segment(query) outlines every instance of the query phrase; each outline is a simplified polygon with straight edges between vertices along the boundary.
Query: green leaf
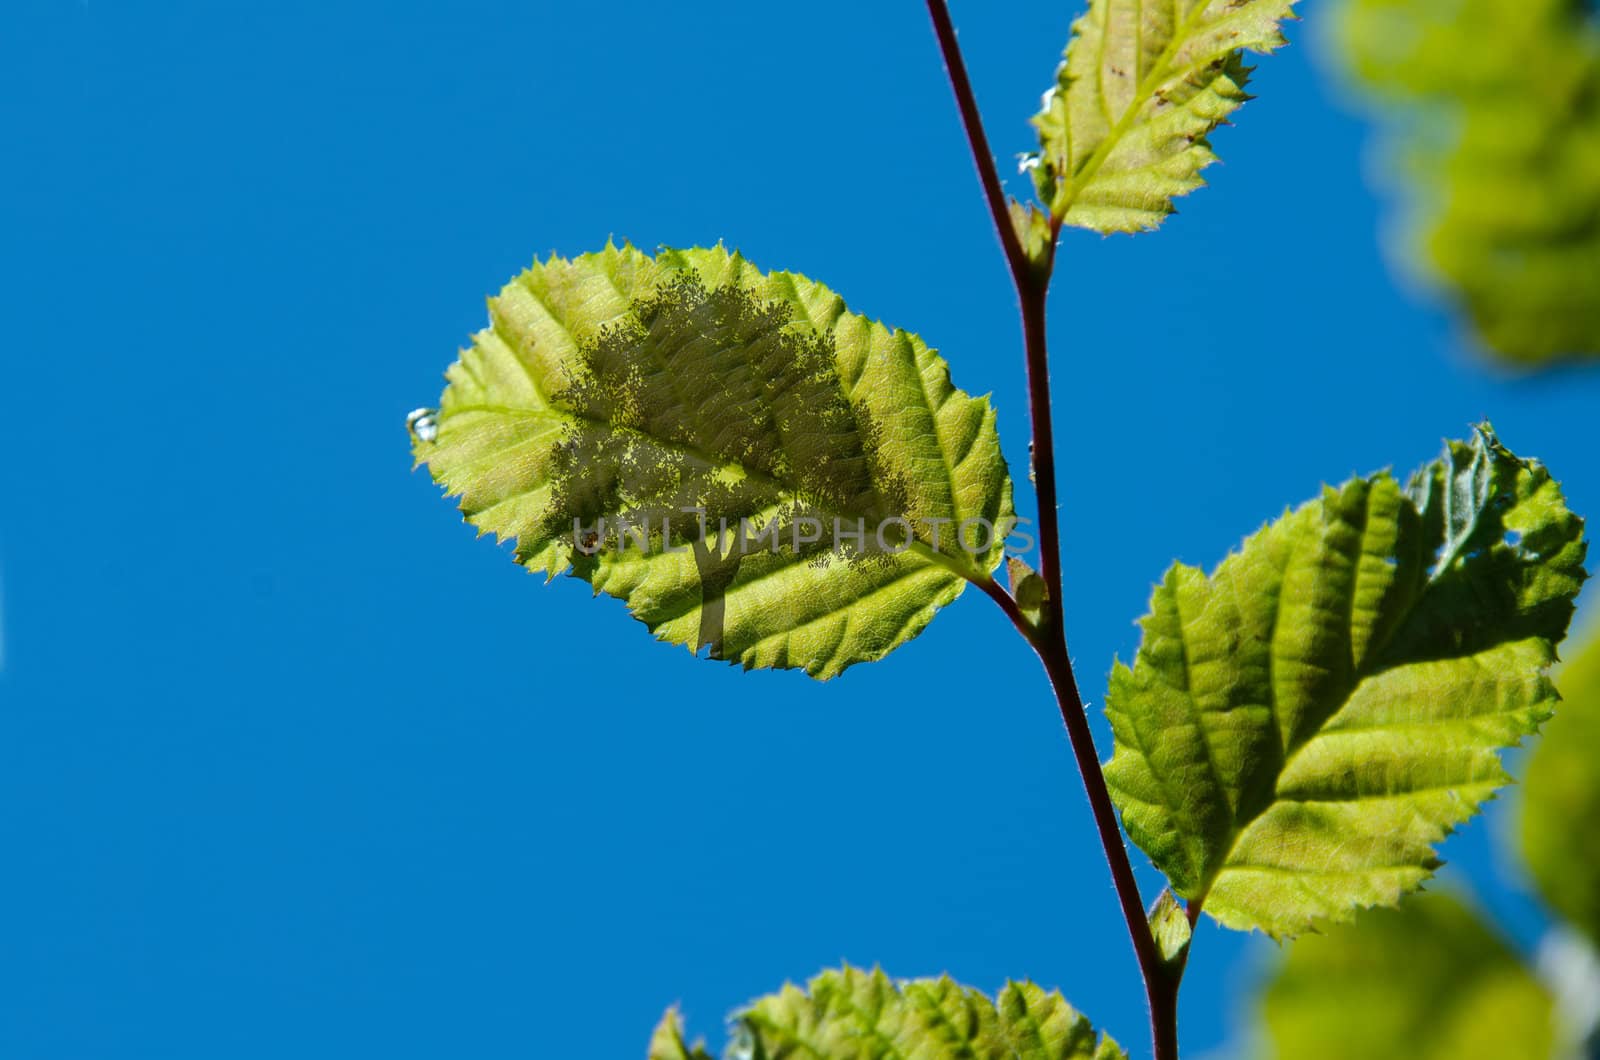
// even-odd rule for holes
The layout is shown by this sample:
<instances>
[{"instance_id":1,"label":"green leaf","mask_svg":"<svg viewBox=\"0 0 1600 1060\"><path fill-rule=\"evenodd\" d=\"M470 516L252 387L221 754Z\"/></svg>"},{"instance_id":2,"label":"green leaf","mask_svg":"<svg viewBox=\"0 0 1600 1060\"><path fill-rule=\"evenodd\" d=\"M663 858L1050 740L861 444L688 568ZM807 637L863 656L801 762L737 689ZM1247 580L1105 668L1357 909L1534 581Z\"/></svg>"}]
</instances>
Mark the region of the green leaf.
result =
<instances>
[{"instance_id":1,"label":"green leaf","mask_svg":"<svg viewBox=\"0 0 1600 1060\"><path fill-rule=\"evenodd\" d=\"M1173 199L1202 187L1201 170L1216 160L1207 137L1249 98L1244 90L1250 71L1243 63L1242 49L1266 53L1284 44L1280 24L1291 17L1295 0L1091 0L1088 12L1077 21L1056 81L1034 121L1040 135L1041 153L1029 161L1041 199L1059 221L1103 233L1154 230L1174 210Z\"/></svg>"},{"instance_id":2,"label":"green leaf","mask_svg":"<svg viewBox=\"0 0 1600 1060\"><path fill-rule=\"evenodd\" d=\"M1583 0L1353 0L1337 8L1340 49L1352 71L1374 98L1377 116L1398 159L1410 217L1412 256L1462 305L1486 346L1510 361L1533 364L1564 356L1600 356L1600 29Z\"/></svg>"},{"instance_id":3,"label":"green leaf","mask_svg":"<svg viewBox=\"0 0 1600 1060\"><path fill-rule=\"evenodd\" d=\"M1056 234L1047 215L1032 204L1024 204L1015 199L1009 199L1008 206L1010 219L1019 243L1035 274L1041 278L1048 277L1053 262Z\"/></svg>"},{"instance_id":4,"label":"green leaf","mask_svg":"<svg viewBox=\"0 0 1600 1060\"><path fill-rule=\"evenodd\" d=\"M1186 958L1192 936L1192 928L1186 909L1179 904L1170 889L1164 889L1151 910L1148 919L1152 934L1163 960L1168 966L1181 965Z\"/></svg>"},{"instance_id":5,"label":"green leaf","mask_svg":"<svg viewBox=\"0 0 1600 1060\"><path fill-rule=\"evenodd\" d=\"M514 279L489 305L491 324L450 369L438 413L414 423L413 449L478 530L516 541L516 561L549 576L568 571L618 599L659 638L751 667L800 668L820 679L881 656L913 637L971 581L990 579L1014 515L991 406L952 387L946 364L917 337L850 313L836 294L800 275L764 272L720 248L662 252L655 259L627 246L571 259L551 258ZM618 519L649 532L619 532Z\"/></svg>"},{"instance_id":6,"label":"green leaf","mask_svg":"<svg viewBox=\"0 0 1600 1060\"><path fill-rule=\"evenodd\" d=\"M680 1016L675 1008L667 1012L653 1034L650 1044L647 1060L712 1060L711 1054L705 1050L703 1043L698 1041L691 1046L685 1040Z\"/></svg>"},{"instance_id":7,"label":"green leaf","mask_svg":"<svg viewBox=\"0 0 1600 1060\"><path fill-rule=\"evenodd\" d=\"M1564 701L1529 759L1521 800L1521 840L1523 853L1541 893L1557 912L1586 934L1593 944L1600 946L1600 796L1600 763L1596 760L1600 745L1600 636L1596 638L1555 676Z\"/></svg>"},{"instance_id":8,"label":"green leaf","mask_svg":"<svg viewBox=\"0 0 1600 1060\"><path fill-rule=\"evenodd\" d=\"M1450 896L1429 894L1408 901L1398 910L1378 910L1353 925L1296 943L1262 996L1263 1019L1275 1056L1303 1060L1458 1060L1469 1057L1492 1057L1496 1060L1548 1060L1556 1054L1554 1001L1523 961L1471 910Z\"/></svg>"},{"instance_id":9,"label":"green leaf","mask_svg":"<svg viewBox=\"0 0 1600 1060\"><path fill-rule=\"evenodd\" d=\"M1049 595L1047 586L1042 577L1022 558L1010 555L1007 559L1007 569L1012 595L1024 617L1036 627L1042 623L1044 607Z\"/></svg>"},{"instance_id":10,"label":"green leaf","mask_svg":"<svg viewBox=\"0 0 1600 1060\"><path fill-rule=\"evenodd\" d=\"M818 975L805 990L792 985L755 1003L734 1018L734 1041L725 1055L752 1060L787 1060L791 1058L826 1058L830 1060L1126 1060L1126 1055L1110 1037L1103 1037L1059 995L1028 983L1008 983L995 1003L978 991L958 985L946 977L895 982L878 970L869 972L848 967Z\"/></svg>"},{"instance_id":11,"label":"green leaf","mask_svg":"<svg viewBox=\"0 0 1600 1060\"><path fill-rule=\"evenodd\" d=\"M1107 706L1116 742L1105 776L1129 834L1171 881L1174 891L1227 926L1289 937L1368 906L1393 904L1437 869L1433 847L1507 781L1498 752L1536 730L1557 701L1547 673L1584 576L1582 522L1566 510L1559 487L1539 463L1514 457L1484 426L1471 443L1451 443L1442 459L1419 472L1404 491L1387 472L1352 481L1259 531L1211 575L1177 564L1155 591L1134 666L1115 666Z\"/></svg>"}]
</instances>

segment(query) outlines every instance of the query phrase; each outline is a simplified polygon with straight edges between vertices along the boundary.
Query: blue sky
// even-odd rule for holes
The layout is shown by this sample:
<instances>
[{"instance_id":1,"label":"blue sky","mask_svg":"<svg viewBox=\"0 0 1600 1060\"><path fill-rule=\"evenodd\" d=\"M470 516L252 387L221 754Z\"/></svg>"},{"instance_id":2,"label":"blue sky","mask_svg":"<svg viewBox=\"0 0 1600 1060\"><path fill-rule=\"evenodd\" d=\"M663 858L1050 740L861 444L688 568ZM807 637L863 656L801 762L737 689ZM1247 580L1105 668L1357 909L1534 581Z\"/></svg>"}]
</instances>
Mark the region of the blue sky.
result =
<instances>
[{"instance_id":1,"label":"blue sky","mask_svg":"<svg viewBox=\"0 0 1600 1060\"><path fill-rule=\"evenodd\" d=\"M431 3L10 0L0 35L0 317L9 371L7 501L0 513L0 850L0 1054L17 1057L638 1056L663 1007L681 1001L693 1026L720 1041L722 1015L743 1000L846 958L908 976L947 972L985 989L1023 975L1054 986L1138 1053L1148 1047L1134 965L1048 690L1028 653L988 601L968 593L907 648L823 686L795 674L741 674L656 644L620 608L568 580L544 587L471 532L408 458L404 413L437 400L443 368L484 317L483 299L537 254L595 250L611 235L647 247L727 241L764 267L799 270L831 284L858 310L920 333L949 357L958 386L994 396L1012 467L1026 466L1025 402L1013 300L921 5ZM1290 50L1262 63L1254 101L1216 141L1225 163L1159 235L1066 239L1052 308L1070 639L1095 716L1113 655L1129 656L1150 587L1174 557L1209 566L1264 520L1350 473L1418 465L1485 415L1511 446L1551 464L1580 512L1600 511L1600 464L1585 417L1600 397L1594 372L1510 380L1488 369L1428 293L1394 281L1369 136L1318 62L1315 5ZM1076 4L962 4L955 11L997 151L1022 151ZM1198 1054L1226 1042L1271 945L1204 929L1184 988L1184 1042ZM1506 803L1448 844L1451 868L1530 943L1542 926L1513 872L1490 866Z\"/></svg>"}]
</instances>

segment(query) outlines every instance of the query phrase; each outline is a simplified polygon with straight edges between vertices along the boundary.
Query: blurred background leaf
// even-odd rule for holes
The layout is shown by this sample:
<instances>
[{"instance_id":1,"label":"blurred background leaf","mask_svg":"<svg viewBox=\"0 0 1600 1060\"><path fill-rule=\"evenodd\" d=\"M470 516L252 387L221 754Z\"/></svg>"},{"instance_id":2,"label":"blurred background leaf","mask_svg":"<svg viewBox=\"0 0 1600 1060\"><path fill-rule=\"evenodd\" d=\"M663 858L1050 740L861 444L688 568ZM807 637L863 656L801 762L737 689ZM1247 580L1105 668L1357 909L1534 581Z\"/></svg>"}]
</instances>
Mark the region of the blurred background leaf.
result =
<instances>
[{"instance_id":1,"label":"blurred background leaf","mask_svg":"<svg viewBox=\"0 0 1600 1060\"><path fill-rule=\"evenodd\" d=\"M1398 910L1376 910L1325 936L1304 939L1294 945L1262 1002L1263 1018L1275 1056L1305 1060L1409 1060L1487 1058L1502 1060L1548 1060L1554 1047L1554 1001L1522 959L1468 905L1444 893L1417 896Z\"/></svg>"},{"instance_id":2,"label":"blurred background leaf","mask_svg":"<svg viewBox=\"0 0 1600 1060\"><path fill-rule=\"evenodd\" d=\"M1592 943L1600 945L1600 794L1600 764L1595 760L1600 749L1600 637L1595 637L1562 669L1557 684L1564 701L1530 758L1521 803L1521 850L1542 896L1563 918L1584 932Z\"/></svg>"},{"instance_id":3,"label":"blurred background leaf","mask_svg":"<svg viewBox=\"0 0 1600 1060\"><path fill-rule=\"evenodd\" d=\"M1600 37L1591 6L1580 0L1352 0L1339 10L1335 33L1340 60L1376 108L1388 151L1402 178L1406 231L1404 255L1460 305L1484 345L1504 361L1531 366L1559 359L1600 357Z\"/></svg>"}]
</instances>

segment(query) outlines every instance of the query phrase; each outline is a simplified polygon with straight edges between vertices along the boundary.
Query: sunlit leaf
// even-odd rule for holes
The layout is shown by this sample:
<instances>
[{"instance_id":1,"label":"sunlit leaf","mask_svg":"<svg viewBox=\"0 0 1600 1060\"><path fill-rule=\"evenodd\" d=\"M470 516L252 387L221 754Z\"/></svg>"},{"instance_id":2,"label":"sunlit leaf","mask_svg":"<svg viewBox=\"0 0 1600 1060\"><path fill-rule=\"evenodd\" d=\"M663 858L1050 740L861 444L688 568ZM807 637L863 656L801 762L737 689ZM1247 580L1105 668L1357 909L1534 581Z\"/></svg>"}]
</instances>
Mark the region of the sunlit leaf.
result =
<instances>
[{"instance_id":1,"label":"sunlit leaf","mask_svg":"<svg viewBox=\"0 0 1600 1060\"><path fill-rule=\"evenodd\" d=\"M996 1000L944 978L894 981L876 970L870 972L848 967L816 976L804 989L792 985L757 1001L735 1018L728 1060L1010 1060L1126 1060L1126 1055L1110 1037L1103 1037L1059 995L1028 983L1008 983ZM660 1060L679 1060L668 1053Z\"/></svg>"},{"instance_id":2,"label":"sunlit leaf","mask_svg":"<svg viewBox=\"0 0 1600 1060\"><path fill-rule=\"evenodd\" d=\"M491 324L451 368L440 408L414 422L413 450L480 531L515 540L517 561L549 576L569 571L626 604L660 638L751 667L801 668L822 679L883 655L916 635L970 581L991 578L1012 520L1011 491L989 403L953 388L946 364L917 337L849 312L837 295L800 275L763 272L720 248L643 254L629 246L536 264L490 301Z\"/></svg>"},{"instance_id":3,"label":"sunlit leaf","mask_svg":"<svg viewBox=\"0 0 1600 1060\"><path fill-rule=\"evenodd\" d=\"M1134 666L1114 668L1107 707L1116 741L1106 777L1130 835L1168 877L1177 893L1228 926L1288 937L1367 906L1392 905L1438 867L1434 846L1508 780L1498 753L1536 730L1557 702L1548 674L1584 576L1582 522L1566 510L1559 487L1540 464L1513 456L1485 428L1401 486L1387 472L1354 480L1259 531L1209 577L1196 568L1176 565L1156 590Z\"/></svg>"},{"instance_id":4,"label":"sunlit leaf","mask_svg":"<svg viewBox=\"0 0 1600 1060\"><path fill-rule=\"evenodd\" d=\"M682 1022L676 1010L668 1010L652 1036L646 1060L712 1060L711 1054L707 1052L700 1041L690 1045L683 1036Z\"/></svg>"},{"instance_id":5,"label":"sunlit leaf","mask_svg":"<svg viewBox=\"0 0 1600 1060\"><path fill-rule=\"evenodd\" d=\"M1217 159L1207 137L1250 97L1243 91L1251 69L1243 65L1242 50L1266 53L1284 44L1280 23L1292 17L1295 0L1091 0L1088 12L1077 21L1056 81L1035 121L1042 151L1030 162L1042 201L1064 223L1104 233L1155 229L1174 209L1173 200L1204 185L1199 172Z\"/></svg>"}]
</instances>

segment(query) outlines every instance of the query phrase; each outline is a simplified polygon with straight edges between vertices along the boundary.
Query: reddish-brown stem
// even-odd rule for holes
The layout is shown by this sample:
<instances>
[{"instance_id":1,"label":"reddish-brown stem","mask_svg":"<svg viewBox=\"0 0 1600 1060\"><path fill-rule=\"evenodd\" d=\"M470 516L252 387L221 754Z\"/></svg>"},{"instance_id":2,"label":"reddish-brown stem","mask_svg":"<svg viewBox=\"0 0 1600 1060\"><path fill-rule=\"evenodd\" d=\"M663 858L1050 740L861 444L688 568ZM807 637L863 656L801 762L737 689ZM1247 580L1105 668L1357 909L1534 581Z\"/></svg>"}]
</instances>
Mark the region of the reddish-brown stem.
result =
<instances>
[{"instance_id":1,"label":"reddish-brown stem","mask_svg":"<svg viewBox=\"0 0 1600 1060\"><path fill-rule=\"evenodd\" d=\"M982 186L1018 295L1022 321L1033 443L1033 467L1039 511L1039 572L1047 591L1038 624L1028 622L1011 598L993 581L983 588L1003 609L1037 652L1053 687L1141 971L1150 1010L1153 1050L1156 1060L1177 1060L1177 998L1184 960L1169 966L1162 958L1149 924L1101 767L1067 648L1063 617L1059 519L1046 334L1046 302L1054 251L1043 269L1031 263L1016 233L945 0L926 0ZM1052 235L1059 234L1059 222L1052 222Z\"/></svg>"},{"instance_id":2,"label":"reddish-brown stem","mask_svg":"<svg viewBox=\"0 0 1600 1060\"><path fill-rule=\"evenodd\" d=\"M991 578L982 581L972 580L974 584L997 604L1027 640L1033 644L1036 631L1024 614L1013 596Z\"/></svg>"}]
</instances>

